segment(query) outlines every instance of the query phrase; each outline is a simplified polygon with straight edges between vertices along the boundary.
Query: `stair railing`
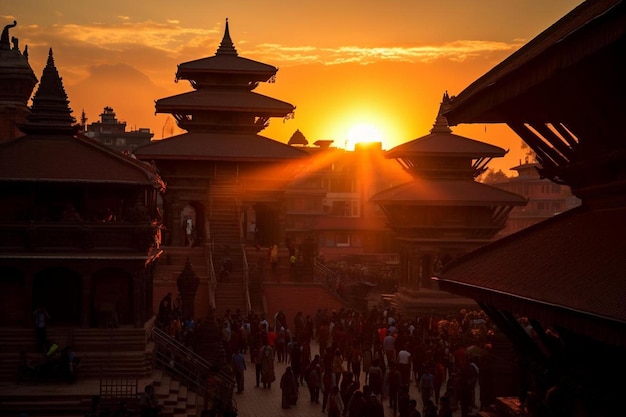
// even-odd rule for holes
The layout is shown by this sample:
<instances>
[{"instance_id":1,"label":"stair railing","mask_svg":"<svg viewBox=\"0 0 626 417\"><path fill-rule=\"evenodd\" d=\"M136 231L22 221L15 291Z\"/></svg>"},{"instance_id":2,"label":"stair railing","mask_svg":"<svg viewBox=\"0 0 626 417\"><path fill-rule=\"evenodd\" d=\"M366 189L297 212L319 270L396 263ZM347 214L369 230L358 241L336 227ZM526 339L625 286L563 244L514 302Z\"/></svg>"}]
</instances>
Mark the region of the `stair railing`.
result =
<instances>
[{"instance_id":1,"label":"stair railing","mask_svg":"<svg viewBox=\"0 0 626 417\"><path fill-rule=\"evenodd\" d=\"M245 248L245 244L242 244L241 247L242 251L243 275L243 283L244 287L243 289L245 298L247 313L249 313L252 311L250 295L249 274L249 267L247 258L247 254Z\"/></svg>"},{"instance_id":2,"label":"stair railing","mask_svg":"<svg viewBox=\"0 0 626 417\"><path fill-rule=\"evenodd\" d=\"M211 307L214 308L216 307L215 295L217 287L217 280L213 260L213 253L214 243L211 234L210 222L207 220L205 223L205 232L207 237L205 247L205 253L206 263L209 275L208 290L209 302Z\"/></svg>"},{"instance_id":3,"label":"stair railing","mask_svg":"<svg viewBox=\"0 0 626 417\"><path fill-rule=\"evenodd\" d=\"M153 366L157 366L204 398L205 410L209 404L226 403L234 407L232 395L234 384L234 378L230 373L202 357L159 328L152 327L152 340L154 341Z\"/></svg>"},{"instance_id":4,"label":"stair railing","mask_svg":"<svg viewBox=\"0 0 626 417\"><path fill-rule=\"evenodd\" d=\"M333 271L326 266L317 259L314 260L313 277L314 281L319 282L326 287L337 296L339 297L338 289L340 283L340 279L337 273Z\"/></svg>"}]
</instances>

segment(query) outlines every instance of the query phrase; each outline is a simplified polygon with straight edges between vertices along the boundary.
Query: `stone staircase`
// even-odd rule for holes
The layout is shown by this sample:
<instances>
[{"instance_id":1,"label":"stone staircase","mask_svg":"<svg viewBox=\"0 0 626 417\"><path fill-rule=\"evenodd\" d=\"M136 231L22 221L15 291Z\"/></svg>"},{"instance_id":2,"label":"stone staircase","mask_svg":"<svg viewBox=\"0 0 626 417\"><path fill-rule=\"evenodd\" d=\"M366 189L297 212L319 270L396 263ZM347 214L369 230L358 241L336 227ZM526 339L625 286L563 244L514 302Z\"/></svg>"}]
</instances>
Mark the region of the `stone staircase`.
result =
<instances>
[{"instance_id":1,"label":"stone staircase","mask_svg":"<svg viewBox=\"0 0 626 417\"><path fill-rule=\"evenodd\" d=\"M122 375L148 376L151 370L149 358L146 354L146 331L142 328L138 329L127 327L104 329L52 327L48 329L48 338L58 344L60 348L71 346L76 354L81 360L77 373L78 379L98 378L103 370ZM2 328L2 342L0 346L0 381L16 381L19 356L20 351L24 350L31 359L38 360L41 356L36 350L36 344L34 330L22 328Z\"/></svg>"},{"instance_id":2,"label":"stone staircase","mask_svg":"<svg viewBox=\"0 0 626 417\"><path fill-rule=\"evenodd\" d=\"M213 262L218 281L215 297L217 314L221 314L227 310L233 312L238 309L243 312L247 312L244 284L243 260L241 227L238 212L238 204L237 200L238 188L231 179L216 178L211 186L211 204L209 216L211 239L213 246ZM219 278L220 267L227 257L231 262L233 267L226 277Z\"/></svg>"}]
</instances>

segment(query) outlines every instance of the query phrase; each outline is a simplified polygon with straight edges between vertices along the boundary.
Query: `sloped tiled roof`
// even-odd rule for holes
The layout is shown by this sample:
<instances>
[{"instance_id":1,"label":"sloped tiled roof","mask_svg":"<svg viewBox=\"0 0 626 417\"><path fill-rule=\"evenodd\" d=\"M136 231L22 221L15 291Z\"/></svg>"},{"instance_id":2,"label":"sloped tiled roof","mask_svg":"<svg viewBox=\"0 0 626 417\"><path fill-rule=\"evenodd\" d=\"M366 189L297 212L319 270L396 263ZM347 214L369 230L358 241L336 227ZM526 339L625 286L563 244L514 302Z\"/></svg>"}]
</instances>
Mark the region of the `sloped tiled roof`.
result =
<instances>
[{"instance_id":1,"label":"sloped tiled roof","mask_svg":"<svg viewBox=\"0 0 626 417\"><path fill-rule=\"evenodd\" d=\"M378 193L371 197L371 201L378 203L401 203L407 205L429 205L458 206L484 206L505 204L506 205L524 205L528 202L524 197L489 185L469 180L460 180L432 179L428 180L417 179L410 182L396 186Z\"/></svg>"},{"instance_id":2,"label":"sloped tiled roof","mask_svg":"<svg viewBox=\"0 0 626 417\"><path fill-rule=\"evenodd\" d=\"M156 173L144 163L133 159L106 147L91 139L64 135L28 135L9 141L0 143L0 181L36 181L69 182L150 184L160 188L164 185Z\"/></svg>"},{"instance_id":3,"label":"sloped tiled roof","mask_svg":"<svg viewBox=\"0 0 626 417\"><path fill-rule=\"evenodd\" d=\"M178 109L187 111L200 110L216 110L246 112L251 112L258 115L265 114L269 114L279 116L284 116L294 111L295 107L289 103L253 92L247 91L231 91L202 89L160 99L155 103L157 113L169 113Z\"/></svg>"},{"instance_id":4,"label":"sloped tiled roof","mask_svg":"<svg viewBox=\"0 0 626 417\"><path fill-rule=\"evenodd\" d=\"M502 148L462 136L453 134L447 119L443 114L450 105L450 98L446 91L443 96L437 116L429 134L410 141L397 146L388 151L385 157L389 158L424 157L465 157L471 159L475 159L487 157L503 157L507 152Z\"/></svg>"},{"instance_id":5,"label":"sloped tiled roof","mask_svg":"<svg viewBox=\"0 0 626 417\"><path fill-rule=\"evenodd\" d=\"M136 149L134 153L141 159L170 159L201 160L278 161L282 160L309 157L308 153L302 150L262 136L253 134L231 134L204 132L191 132L165 139L153 141Z\"/></svg>"},{"instance_id":6,"label":"sloped tiled roof","mask_svg":"<svg viewBox=\"0 0 626 417\"><path fill-rule=\"evenodd\" d=\"M228 55L214 55L216 56L207 57L183 63L178 66L178 78L182 78L182 76L188 72L198 73L207 72L242 73L259 73L264 75L268 78L279 70L276 67L246 58L238 56Z\"/></svg>"},{"instance_id":7,"label":"sloped tiled roof","mask_svg":"<svg viewBox=\"0 0 626 417\"><path fill-rule=\"evenodd\" d=\"M273 66L242 57L239 57L230 35L228 18L226 20L225 29L222 41L214 56L199 59L179 64L176 79L194 79L198 74L209 73L247 74L250 80L263 81L267 81L274 76L278 69Z\"/></svg>"},{"instance_id":8,"label":"sloped tiled roof","mask_svg":"<svg viewBox=\"0 0 626 417\"><path fill-rule=\"evenodd\" d=\"M451 133L447 133L435 132L397 146L387 152L387 158L422 155L430 157L437 156L455 157L456 156L472 158L489 157L502 157L506 154L505 150L499 147L465 137Z\"/></svg>"},{"instance_id":9,"label":"sloped tiled roof","mask_svg":"<svg viewBox=\"0 0 626 417\"><path fill-rule=\"evenodd\" d=\"M61 79L54 63L52 49L50 49L46 66L38 89L33 98L33 105L27 122L20 127L27 135L0 143L0 182L16 182L20 181L137 184L151 185L160 189L164 187L164 183L151 167L144 163L126 156L91 139L81 135L75 135L77 128L73 124L75 120L71 115L68 99Z\"/></svg>"},{"instance_id":10,"label":"sloped tiled roof","mask_svg":"<svg viewBox=\"0 0 626 417\"><path fill-rule=\"evenodd\" d=\"M521 313L541 317L542 313L537 311L538 306L549 312L552 319L559 317L558 310L571 316L579 313L626 326L626 258L624 248L624 237L626 233L626 208L591 210L580 206L469 253L448 265L438 277L441 286L453 289L455 293L462 294L509 310L517 299L516 309ZM584 328L582 321L578 325L580 332L589 333L594 330Z\"/></svg>"}]
</instances>

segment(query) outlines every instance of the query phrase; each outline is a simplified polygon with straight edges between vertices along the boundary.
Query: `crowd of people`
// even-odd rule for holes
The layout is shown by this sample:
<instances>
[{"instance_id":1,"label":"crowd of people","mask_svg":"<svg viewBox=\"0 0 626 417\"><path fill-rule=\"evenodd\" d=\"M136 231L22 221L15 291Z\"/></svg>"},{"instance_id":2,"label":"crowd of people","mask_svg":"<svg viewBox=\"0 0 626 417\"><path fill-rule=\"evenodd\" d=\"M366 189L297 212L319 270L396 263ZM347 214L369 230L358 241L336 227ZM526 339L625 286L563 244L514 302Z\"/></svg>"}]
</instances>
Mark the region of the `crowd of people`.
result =
<instances>
[{"instance_id":1,"label":"crowd of people","mask_svg":"<svg viewBox=\"0 0 626 417\"><path fill-rule=\"evenodd\" d=\"M290 321L282 310L270 317L263 314L227 311L217 318L226 357L230 358L236 382L234 389L237 394L244 395L245 383L244 378L248 363L254 370L254 380L248 382L257 388L270 389L277 384L281 392L281 408L293 408L304 395L310 403L321 405L321 411L331 416L364 417L383 417L386 405L399 417L449 417L459 408L462 417L468 416L482 404L490 404L490 386L480 384L480 401L476 401L475 389L481 374L488 375L491 367L487 360L493 331L487 316L481 311L461 311L457 314L439 317L433 315L404 318L391 308L375 307L364 313L348 308L330 311L321 308L312 314L297 313ZM188 345L193 344L193 323L184 323L172 336L181 338ZM419 397L412 398L409 389L411 383L418 387ZM283 375L276 375L276 363L285 363Z\"/></svg>"}]
</instances>

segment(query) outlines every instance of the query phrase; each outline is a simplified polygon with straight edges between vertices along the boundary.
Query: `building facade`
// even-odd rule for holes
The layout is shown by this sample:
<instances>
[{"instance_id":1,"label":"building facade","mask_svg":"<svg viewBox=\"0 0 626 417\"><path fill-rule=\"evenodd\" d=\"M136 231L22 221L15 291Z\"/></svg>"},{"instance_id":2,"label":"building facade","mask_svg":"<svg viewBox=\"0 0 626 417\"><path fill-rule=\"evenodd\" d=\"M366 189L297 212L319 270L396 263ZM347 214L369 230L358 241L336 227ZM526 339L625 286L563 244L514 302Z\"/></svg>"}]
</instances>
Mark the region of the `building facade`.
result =
<instances>
[{"instance_id":1,"label":"building facade","mask_svg":"<svg viewBox=\"0 0 626 417\"><path fill-rule=\"evenodd\" d=\"M102 144L110 147L121 152L130 154L137 148L150 142L154 134L147 128L141 128L129 131L126 130L127 123L117 119L114 109L110 106L106 106L100 115L100 121L86 125L82 123L84 135L97 141ZM84 114L82 119L86 120Z\"/></svg>"}]
</instances>

